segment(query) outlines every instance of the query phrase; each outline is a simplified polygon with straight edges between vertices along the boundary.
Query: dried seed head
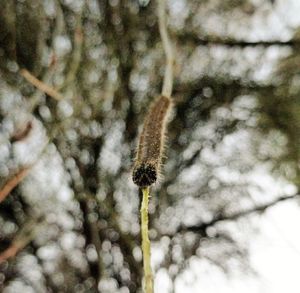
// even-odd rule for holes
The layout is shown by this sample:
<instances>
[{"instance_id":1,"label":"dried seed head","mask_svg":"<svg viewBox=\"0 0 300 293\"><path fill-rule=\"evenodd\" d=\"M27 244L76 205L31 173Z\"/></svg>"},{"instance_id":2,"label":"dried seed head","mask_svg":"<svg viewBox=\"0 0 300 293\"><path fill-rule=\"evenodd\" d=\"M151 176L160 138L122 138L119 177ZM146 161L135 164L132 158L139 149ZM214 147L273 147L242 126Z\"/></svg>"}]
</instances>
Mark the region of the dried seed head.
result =
<instances>
[{"instance_id":1,"label":"dried seed head","mask_svg":"<svg viewBox=\"0 0 300 293\"><path fill-rule=\"evenodd\" d=\"M145 119L142 132L140 136L137 154L132 176L133 182L142 188L149 186L154 183L157 179L161 162L163 149L164 149L164 143L165 131L167 119L167 115L171 106L171 102L170 98L164 96L160 96L153 102Z\"/></svg>"}]
</instances>

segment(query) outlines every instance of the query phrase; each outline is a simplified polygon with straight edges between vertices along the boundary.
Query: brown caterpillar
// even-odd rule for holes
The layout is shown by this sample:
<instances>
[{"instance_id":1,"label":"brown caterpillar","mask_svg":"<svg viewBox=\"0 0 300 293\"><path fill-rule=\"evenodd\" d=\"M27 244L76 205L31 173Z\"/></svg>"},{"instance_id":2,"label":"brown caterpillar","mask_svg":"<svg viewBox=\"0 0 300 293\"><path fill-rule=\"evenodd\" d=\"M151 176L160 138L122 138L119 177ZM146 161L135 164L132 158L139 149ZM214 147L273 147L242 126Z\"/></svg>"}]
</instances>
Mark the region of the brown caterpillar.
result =
<instances>
[{"instance_id":1,"label":"brown caterpillar","mask_svg":"<svg viewBox=\"0 0 300 293\"><path fill-rule=\"evenodd\" d=\"M132 175L133 182L140 187L144 188L151 185L157 180L163 152L164 144L165 131L167 119L167 115L171 107L171 99L164 96L160 96L153 102L145 119L142 132L140 136L136 159L135 162Z\"/></svg>"}]
</instances>

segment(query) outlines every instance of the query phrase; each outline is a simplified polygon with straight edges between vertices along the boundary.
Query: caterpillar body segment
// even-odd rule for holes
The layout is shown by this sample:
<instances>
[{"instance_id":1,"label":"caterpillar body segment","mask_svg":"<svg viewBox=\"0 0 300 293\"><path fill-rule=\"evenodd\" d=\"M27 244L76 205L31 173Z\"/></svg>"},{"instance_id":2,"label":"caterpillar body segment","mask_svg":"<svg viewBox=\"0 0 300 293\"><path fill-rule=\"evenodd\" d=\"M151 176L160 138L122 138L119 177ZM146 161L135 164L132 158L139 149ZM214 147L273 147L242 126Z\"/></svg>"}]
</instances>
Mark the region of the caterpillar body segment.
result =
<instances>
[{"instance_id":1,"label":"caterpillar body segment","mask_svg":"<svg viewBox=\"0 0 300 293\"><path fill-rule=\"evenodd\" d=\"M142 132L140 136L136 159L132 174L133 182L140 187L144 188L151 185L156 182L156 181L159 176L160 167L164 148L165 134L166 130L167 118L169 112L172 104L171 99L165 96L160 96L153 102L145 119Z\"/></svg>"}]
</instances>

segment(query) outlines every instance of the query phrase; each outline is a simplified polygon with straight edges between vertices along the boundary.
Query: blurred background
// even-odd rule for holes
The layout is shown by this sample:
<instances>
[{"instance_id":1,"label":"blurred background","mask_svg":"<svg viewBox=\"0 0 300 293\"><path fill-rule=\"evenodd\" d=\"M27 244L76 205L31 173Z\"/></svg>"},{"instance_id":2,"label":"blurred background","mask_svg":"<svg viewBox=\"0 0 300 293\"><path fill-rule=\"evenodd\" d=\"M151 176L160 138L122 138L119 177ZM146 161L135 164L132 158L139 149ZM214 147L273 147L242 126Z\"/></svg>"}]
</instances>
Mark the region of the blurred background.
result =
<instances>
[{"instance_id":1,"label":"blurred background","mask_svg":"<svg viewBox=\"0 0 300 293\"><path fill-rule=\"evenodd\" d=\"M160 92L164 70L165 60L158 30L155 1L139 0L0 0L0 288L0 292L85 292L118 293L141 292L142 264L139 217L140 194L130 177L140 127L151 102ZM169 0L168 5L168 24L176 53L176 75L173 95L175 106L171 116L162 180L151 190L150 217L150 235L152 246L152 261L155 274L155 293L234 292L299 292L300 248L299 220L300 150L300 2L296 0Z\"/></svg>"}]
</instances>

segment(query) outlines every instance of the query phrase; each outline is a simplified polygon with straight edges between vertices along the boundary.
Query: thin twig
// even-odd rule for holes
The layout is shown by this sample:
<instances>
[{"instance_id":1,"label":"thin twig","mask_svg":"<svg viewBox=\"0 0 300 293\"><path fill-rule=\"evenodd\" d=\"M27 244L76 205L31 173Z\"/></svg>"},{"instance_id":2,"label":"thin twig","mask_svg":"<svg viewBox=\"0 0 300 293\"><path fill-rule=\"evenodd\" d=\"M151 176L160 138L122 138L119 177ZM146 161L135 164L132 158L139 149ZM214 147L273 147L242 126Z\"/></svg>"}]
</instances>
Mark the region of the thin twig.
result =
<instances>
[{"instance_id":1,"label":"thin twig","mask_svg":"<svg viewBox=\"0 0 300 293\"><path fill-rule=\"evenodd\" d=\"M148 232L148 214L149 192L149 187L145 187L147 188L142 189L143 194L143 198L140 213L141 211L141 226L142 240L143 262L144 268L145 288L145 293L153 293L153 277L151 267L151 247Z\"/></svg>"},{"instance_id":2,"label":"thin twig","mask_svg":"<svg viewBox=\"0 0 300 293\"><path fill-rule=\"evenodd\" d=\"M0 203L2 202L13 189L27 176L32 166L28 166L22 169L8 181L0 191Z\"/></svg>"},{"instance_id":3,"label":"thin twig","mask_svg":"<svg viewBox=\"0 0 300 293\"><path fill-rule=\"evenodd\" d=\"M31 74L29 71L25 69L21 69L20 72L20 73L27 81L33 85L38 89L45 93L51 97L57 100L59 100L63 99L63 96L53 88L50 86L41 81Z\"/></svg>"},{"instance_id":4,"label":"thin twig","mask_svg":"<svg viewBox=\"0 0 300 293\"><path fill-rule=\"evenodd\" d=\"M24 246L17 242L16 243L12 243L7 249L0 254L0 264L7 260L8 259L14 257Z\"/></svg>"},{"instance_id":5,"label":"thin twig","mask_svg":"<svg viewBox=\"0 0 300 293\"><path fill-rule=\"evenodd\" d=\"M38 157L33 163L29 164L25 167L24 167L19 171L13 177L7 181L0 191L0 203L4 200L15 187L28 175L30 171L37 162L42 155L46 149L49 143L49 140L47 140L41 152L38 156Z\"/></svg>"},{"instance_id":6,"label":"thin twig","mask_svg":"<svg viewBox=\"0 0 300 293\"><path fill-rule=\"evenodd\" d=\"M166 1L164 0L158 0L158 11L159 25L159 29L166 58L166 65L164 78L163 83L162 91L162 95L167 97L171 97L173 84L173 78L174 56L173 49L167 30L166 18L167 20L165 9L166 11Z\"/></svg>"},{"instance_id":7,"label":"thin twig","mask_svg":"<svg viewBox=\"0 0 300 293\"><path fill-rule=\"evenodd\" d=\"M98 281L99 282L103 273L104 273L104 265L102 260L101 253L100 255L102 249L100 235L99 237L99 232L97 224L97 221L92 221L91 217L89 217L89 214L91 214L95 211L91 208L97 204L95 198L86 196L86 202L85 202L87 210L87 215L86 215L91 235L91 239L93 244L95 247L97 255L98 276L97 282Z\"/></svg>"},{"instance_id":8,"label":"thin twig","mask_svg":"<svg viewBox=\"0 0 300 293\"><path fill-rule=\"evenodd\" d=\"M21 141L27 138L30 133L33 126L32 123L32 121L28 121L25 125L26 126L22 125L22 127L18 128L13 135L12 134L11 141L12 143L16 142Z\"/></svg>"},{"instance_id":9,"label":"thin twig","mask_svg":"<svg viewBox=\"0 0 300 293\"><path fill-rule=\"evenodd\" d=\"M7 260L16 256L16 254L29 244L36 236L41 227L43 226L44 222L44 217L39 216L41 217L36 217L29 219L22 229L21 228L17 235L15 237L10 246L0 254L0 264Z\"/></svg>"},{"instance_id":10,"label":"thin twig","mask_svg":"<svg viewBox=\"0 0 300 293\"><path fill-rule=\"evenodd\" d=\"M82 9L81 12L76 16L76 20L77 24L74 33L74 47L72 55L70 59L68 72L66 76L65 80L61 86L57 87L57 90L61 90L64 89L74 82L75 79L78 72L79 68L82 58L83 38L82 19Z\"/></svg>"},{"instance_id":11,"label":"thin twig","mask_svg":"<svg viewBox=\"0 0 300 293\"><path fill-rule=\"evenodd\" d=\"M274 206L281 202L287 201L288 200L295 199L299 198L300 194L294 194L296 195L288 196L282 196L278 198L277 198L270 202L265 204L256 206L248 209L227 215L218 215L208 222L205 222L198 224L190 226L181 226L177 229L176 233L186 232L187 231L197 232L206 231L204 230L220 222L227 221L231 221L256 213L261 213L268 209L269 208Z\"/></svg>"},{"instance_id":12,"label":"thin twig","mask_svg":"<svg viewBox=\"0 0 300 293\"><path fill-rule=\"evenodd\" d=\"M250 41L243 39L226 38L209 36L200 36L195 33L191 32L192 33L183 32L185 33L180 33L176 34L176 38L180 43L184 43L184 45L209 46L222 46L230 48L233 47L241 48L254 47L263 47L267 48L271 46L277 46L284 47L288 46L297 47L300 45L300 40L295 38L296 39L291 39L286 41L280 40L266 40Z\"/></svg>"}]
</instances>

